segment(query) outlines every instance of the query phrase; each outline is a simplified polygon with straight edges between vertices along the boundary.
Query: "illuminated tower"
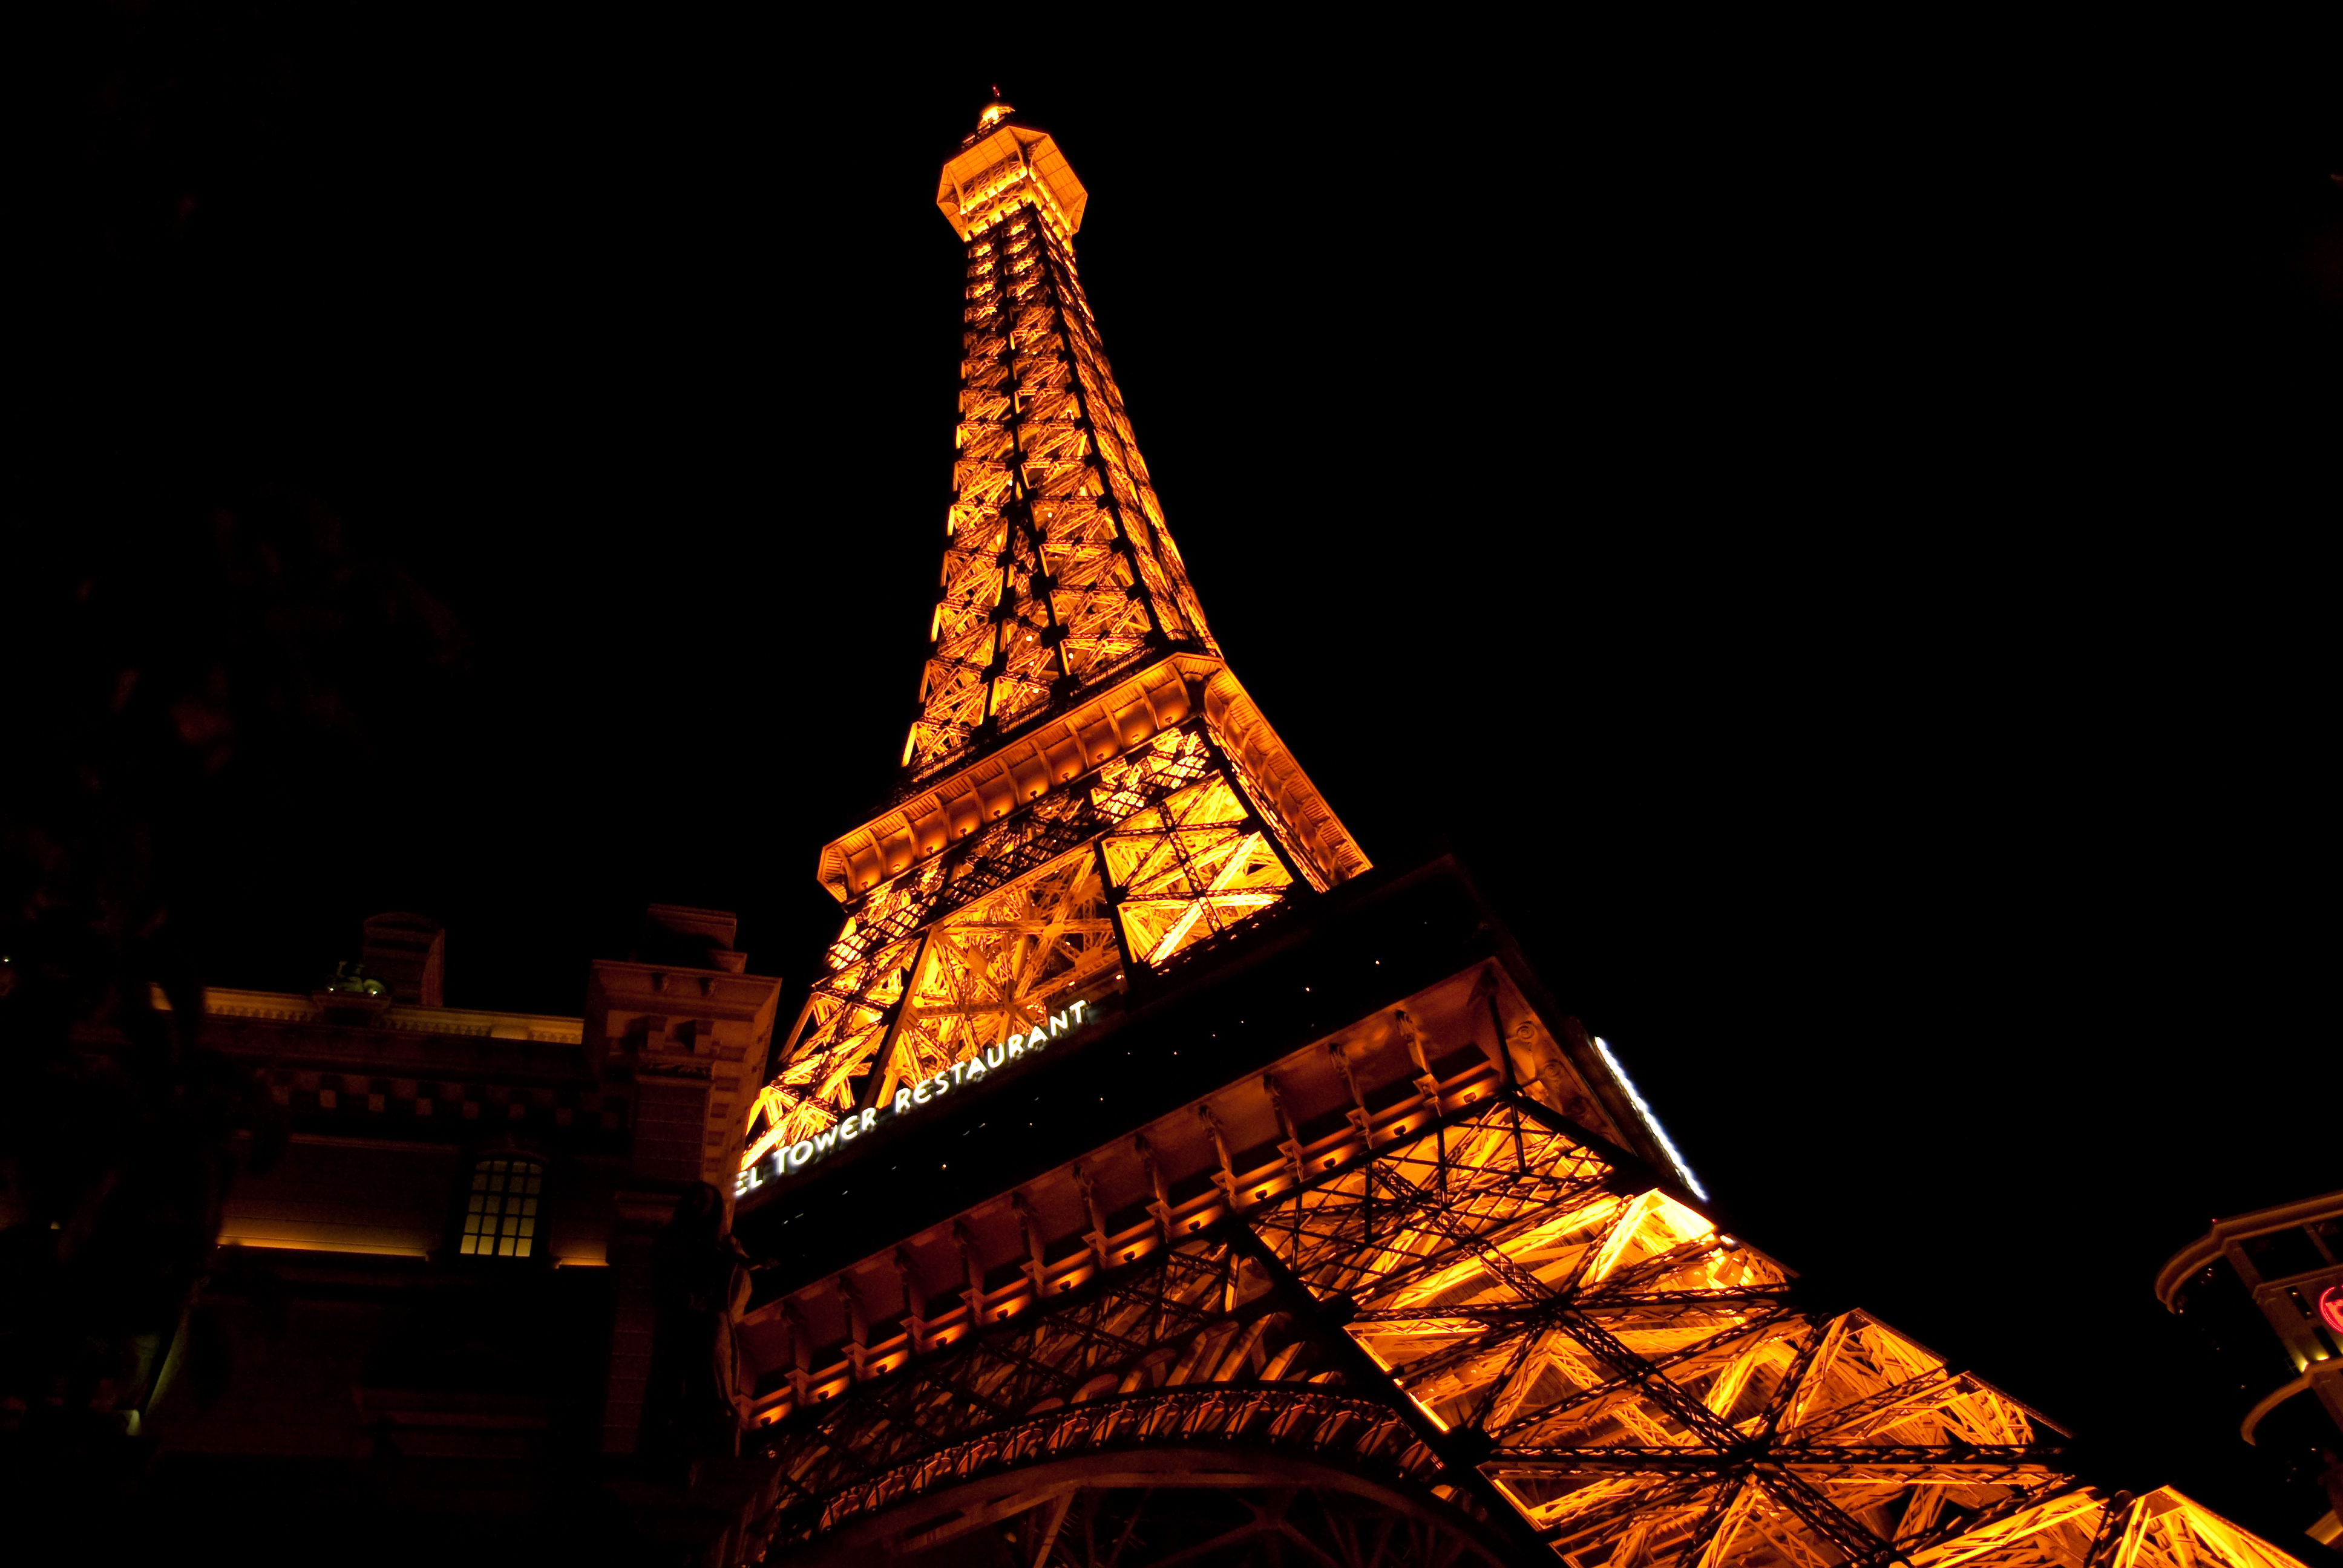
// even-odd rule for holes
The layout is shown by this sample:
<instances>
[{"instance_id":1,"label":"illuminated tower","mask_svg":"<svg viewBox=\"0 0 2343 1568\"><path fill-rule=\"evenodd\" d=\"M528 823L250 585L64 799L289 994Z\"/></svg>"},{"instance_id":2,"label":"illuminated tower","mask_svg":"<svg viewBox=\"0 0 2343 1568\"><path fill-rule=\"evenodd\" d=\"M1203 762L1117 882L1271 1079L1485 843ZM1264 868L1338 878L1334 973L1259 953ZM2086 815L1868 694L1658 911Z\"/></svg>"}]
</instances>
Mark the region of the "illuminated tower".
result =
<instances>
[{"instance_id":1,"label":"illuminated tower","mask_svg":"<svg viewBox=\"0 0 2343 1568\"><path fill-rule=\"evenodd\" d=\"M938 203L968 247L959 454L931 647L894 808L824 849L820 874L849 919L749 1119L735 1232L766 1264L739 1330L753 1380L745 1472L710 1483L754 1491L731 1560L1086 1567L1286 1562L1391 1568L1560 1561L1592 1568L2295 1568L2284 1553L2171 1492L2108 1495L2075 1474L2056 1425L1864 1312L1805 1299L1789 1270L1720 1228L1613 1057L1554 1002L1453 861L1372 869L1221 660L1149 486L1073 268L1085 195L1053 141L994 105L945 166Z\"/></svg>"},{"instance_id":2,"label":"illuminated tower","mask_svg":"<svg viewBox=\"0 0 2343 1568\"><path fill-rule=\"evenodd\" d=\"M966 276L957 455L931 639L893 808L824 849L820 879L847 907L847 920L755 1108L743 1164L820 1133L852 1110L887 1104L900 1085L946 1072L1079 997L1122 988L1135 970L1155 971L1303 890L1322 890L1364 871L1368 862L1222 660L1162 517L1081 288L1071 249L1087 196L1054 141L994 105L943 169L936 201L965 244Z\"/></svg>"}]
</instances>

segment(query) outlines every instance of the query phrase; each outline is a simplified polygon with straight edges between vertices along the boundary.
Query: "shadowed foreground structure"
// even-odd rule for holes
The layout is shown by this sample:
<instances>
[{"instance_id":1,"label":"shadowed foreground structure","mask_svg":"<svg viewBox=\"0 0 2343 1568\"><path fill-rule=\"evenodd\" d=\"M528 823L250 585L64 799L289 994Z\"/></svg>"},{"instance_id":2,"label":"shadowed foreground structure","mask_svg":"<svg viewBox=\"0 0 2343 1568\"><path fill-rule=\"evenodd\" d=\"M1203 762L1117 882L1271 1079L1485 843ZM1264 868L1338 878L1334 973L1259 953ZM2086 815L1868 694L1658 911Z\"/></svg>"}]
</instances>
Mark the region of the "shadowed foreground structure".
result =
<instances>
[{"instance_id":1,"label":"shadowed foreground structure","mask_svg":"<svg viewBox=\"0 0 2343 1568\"><path fill-rule=\"evenodd\" d=\"M2168 1260L2156 1280L2157 1295L2168 1311L2197 1325L2204 1347L2233 1389L2237 1434L2284 1483L2309 1537L2330 1548L2343 1536L2343 1193L2330 1193L2216 1221L2207 1232Z\"/></svg>"}]
</instances>

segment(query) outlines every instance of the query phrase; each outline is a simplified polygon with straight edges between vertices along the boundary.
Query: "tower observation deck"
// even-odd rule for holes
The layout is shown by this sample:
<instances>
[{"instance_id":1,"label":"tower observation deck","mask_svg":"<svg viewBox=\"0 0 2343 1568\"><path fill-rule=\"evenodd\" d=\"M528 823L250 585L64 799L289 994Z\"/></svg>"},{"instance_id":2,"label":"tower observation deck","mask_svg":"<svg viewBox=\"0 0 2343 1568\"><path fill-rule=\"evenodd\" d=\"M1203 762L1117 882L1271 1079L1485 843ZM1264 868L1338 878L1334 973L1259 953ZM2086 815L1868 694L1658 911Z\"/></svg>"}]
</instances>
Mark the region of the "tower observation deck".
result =
<instances>
[{"instance_id":1,"label":"tower observation deck","mask_svg":"<svg viewBox=\"0 0 2343 1568\"><path fill-rule=\"evenodd\" d=\"M765 1263L739 1332L752 1386L743 1448L764 1479L739 1559L1080 1567L1308 1562L1353 1568L1544 1562L1615 1568L2299 1568L2288 1555L2175 1493L2110 1493L2076 1473L2054 1422L1859 1309L1807 1299L1791 1271L1720 1225L1607 1051L1556 1005L1453 861L1373 869L1222 659L1150 483L1073 260L1088 196L1055 141L996 102L944 164L936 201L966 248L960 420L930 643L890 809L824 847L819 874L845 919L762 1088L733 1121L735 1235Z\"/></svg>"}]
</instances>

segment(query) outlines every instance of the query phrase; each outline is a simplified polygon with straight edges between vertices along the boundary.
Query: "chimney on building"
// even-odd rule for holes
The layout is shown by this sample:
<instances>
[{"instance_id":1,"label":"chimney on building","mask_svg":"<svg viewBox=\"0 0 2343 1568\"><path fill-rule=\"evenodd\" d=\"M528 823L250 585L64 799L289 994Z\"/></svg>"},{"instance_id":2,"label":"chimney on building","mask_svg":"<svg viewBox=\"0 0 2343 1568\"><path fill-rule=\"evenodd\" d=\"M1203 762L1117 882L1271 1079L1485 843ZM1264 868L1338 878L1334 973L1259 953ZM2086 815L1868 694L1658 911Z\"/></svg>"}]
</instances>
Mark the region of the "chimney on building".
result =
<instances>
[{"instance_id":1,"label":"chimney on building","mask_svg":"<svg viewBox=\"0 0 2343 1568\"><path fill-rule=\"evenodd\" d=\"M375 916L364 921L362 962L365 974L384 983L397 1002L436 1008L444 1007L444 930L438 923L414 912L390 912Z\"/></svg>"}]
</instances>

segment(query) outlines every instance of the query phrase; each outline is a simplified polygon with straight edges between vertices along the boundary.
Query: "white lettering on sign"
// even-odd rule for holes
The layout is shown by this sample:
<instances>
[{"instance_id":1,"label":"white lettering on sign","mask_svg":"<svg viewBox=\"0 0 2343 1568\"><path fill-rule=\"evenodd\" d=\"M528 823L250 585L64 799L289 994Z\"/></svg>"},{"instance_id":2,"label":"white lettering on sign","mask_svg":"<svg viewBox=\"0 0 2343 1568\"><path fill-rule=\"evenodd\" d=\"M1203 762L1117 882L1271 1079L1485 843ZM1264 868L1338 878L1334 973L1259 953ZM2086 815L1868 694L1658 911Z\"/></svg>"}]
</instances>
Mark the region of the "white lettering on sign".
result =
<instances>
[{"instance_id":1,"label":"white lettering on sign","mask_svg":"<svg viewBox=\"0 0 2343 1568\"><path fill-rule=\"evenodd\" d=\"M774 1151L768 1160L742 1171L736 1179L736 1197L744 1196L769 1180L798 1172L841 1145L868 1135L882 1124L891 1124L960 1088L977 1083L988 1074L1037 1052L1082 1025L1087 1002L1078 1000L1022 1033L1014 1033L930 1079L897 1090L890 1105L845 1112L831 1127L810 1138Z\"/></svg>"}]
</instances>

